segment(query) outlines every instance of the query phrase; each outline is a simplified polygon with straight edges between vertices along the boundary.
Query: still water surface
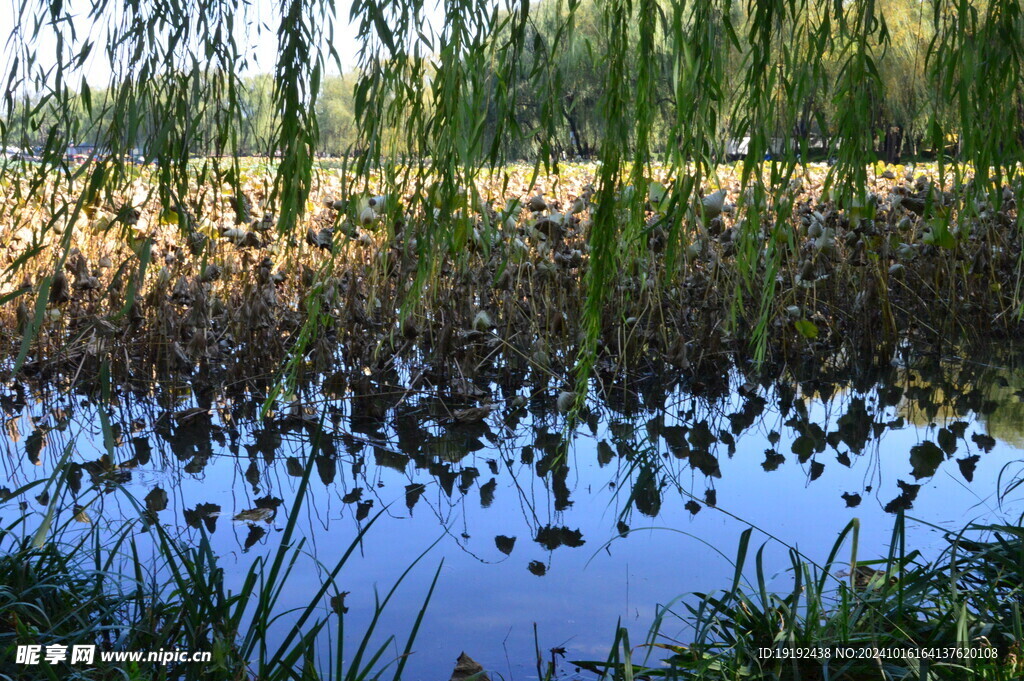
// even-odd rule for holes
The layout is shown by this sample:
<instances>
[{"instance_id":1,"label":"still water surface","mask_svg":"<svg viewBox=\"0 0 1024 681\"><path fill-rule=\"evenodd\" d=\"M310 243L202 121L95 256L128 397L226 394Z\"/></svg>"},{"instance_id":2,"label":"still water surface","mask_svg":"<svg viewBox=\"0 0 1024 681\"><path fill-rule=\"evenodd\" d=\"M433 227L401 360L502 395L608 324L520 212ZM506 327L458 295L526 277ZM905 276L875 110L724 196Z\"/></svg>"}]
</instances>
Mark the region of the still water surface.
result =
<instances>
[{"instance_id":1,"label":"still water surface","mask_svg":"<svg viewBox=\"0 0 1024 681\"><path fill-rule=\"evenodd\" d=\"M492 397L494 409L477 422L458 423L451 391L379 390L383 405L324 390L290 413L261 422L254 418L257 400L205 400L186 391L160 393L152 399L121 398L110 411L107 440L96 407L79 396L4 396L6 469L10 489L50 473L66 447L72 446L72 475L84 500L93 484L110 491L86 509L91 522L116 522L137 514L114 480L156 512L161 521L194 542L204 527L234 587L255 558L275 549L317 431L325 451L317 457L298 525L310 558L299 563L282 606L303 606L321 581L317 564L333 566L364 525L379 515L337 583L344 596L346 630L361 633L372 611L375 589L383 594L420 554L427 551L389 604L380 630L397 634L396 656L440 564L440 576L405 676L409 679L446 679L461 650L507 679L536 678L535 649L566 648L565 660L604 658L620 620L638 642L650 626L657 606L687 593L727 587L740 532L754 525L756 543L767 542L766 564L781 591L786 589L789 546L818 561L825 559L839 531L855 517L861 522L860 558L885 554L897 507L906 509L911 546L934 554L945 545L940 528L957 530L970 521L1013 517L1012 500L999 498L1000 483L1019 472L1024 428L1024 373L1012 357L984 362L949 360L840 380L749 382L735 371L714 384L661 386L650 376L606 392L572 433L555 408L553 391L508 390L484 383L457 388L477 406ZM669 620L661 633L686 640L685 625ZM267 636L278 639L289 626L287 616ZM29 497L29 510L40 513L45 505ZM3 505L5 519L16 507L14 498Z\"/></svg>"}]
</instances>

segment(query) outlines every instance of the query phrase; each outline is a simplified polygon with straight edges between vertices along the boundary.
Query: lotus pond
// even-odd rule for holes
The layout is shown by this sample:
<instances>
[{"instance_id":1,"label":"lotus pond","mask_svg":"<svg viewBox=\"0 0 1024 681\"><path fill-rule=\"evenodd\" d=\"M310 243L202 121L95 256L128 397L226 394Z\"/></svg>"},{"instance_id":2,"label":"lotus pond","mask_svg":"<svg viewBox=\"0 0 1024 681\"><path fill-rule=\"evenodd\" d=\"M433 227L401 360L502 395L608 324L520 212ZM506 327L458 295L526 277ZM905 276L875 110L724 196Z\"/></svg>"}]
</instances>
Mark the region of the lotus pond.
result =
<instances>
[{"instance_id":1,"label":"lotus pond","mask_svg":"<svg viewBox=\"0 0 1024 681\"><path fill-rule=\"evenodd\" d=\"M410 388L403 372L381 379L356 399L325 381L282 412L260 417L261 396L212 396L173 382L159 383L148 396L114 393L103 409L86 393L48 391L21 380L5 385L2 396L5 491L51 476L59 465L68 475L58 515L79 528L116 528L142 511L187 545L208 536L231 589L238 589L251 562L274 551L312 451L313 470L296 528L306 542L267 638L280 639L292 630L288 612L308 602L341 552L372 522L321 609L344 615L345 630L363 633L375 611L374 602L425 552L384 612L379 631L404 632L416 618L439 565L441 570L403 678L432 680L447 675L462 650L506 680L532 678L552 659L559 674L578 674L571 660L605 658L618 621L641 640L661 605L687 593L712 591L730 582L740 532L753 526L755 544L765 543L766 572L785 583L791 547L813 561L823 561L839 531L854 518L860 519L859 558L886 554L896 511L907 514L907 542L928 555L946 547L945 531L955 532L970 522L1016 518L1020 507L1011 483L1021 474L1024 368L1014 354L951 349L941 356L901 352L891 365L830 374L825 366L793 368L767 379L734 367L704 381L674 380L652 373L611 379L574 423L559 411L555 395L497 372L455 384ZM33 531L53 500L37 490L3 500L3 525L25 514ZM687 641L686 623L661 623L664 640ZM466 415L483 394L494 408ZM383 663L403 654L398 643L389 646ZM153 569L145 550L137 558L145 571Z\"/></svg>"}]
</instances>

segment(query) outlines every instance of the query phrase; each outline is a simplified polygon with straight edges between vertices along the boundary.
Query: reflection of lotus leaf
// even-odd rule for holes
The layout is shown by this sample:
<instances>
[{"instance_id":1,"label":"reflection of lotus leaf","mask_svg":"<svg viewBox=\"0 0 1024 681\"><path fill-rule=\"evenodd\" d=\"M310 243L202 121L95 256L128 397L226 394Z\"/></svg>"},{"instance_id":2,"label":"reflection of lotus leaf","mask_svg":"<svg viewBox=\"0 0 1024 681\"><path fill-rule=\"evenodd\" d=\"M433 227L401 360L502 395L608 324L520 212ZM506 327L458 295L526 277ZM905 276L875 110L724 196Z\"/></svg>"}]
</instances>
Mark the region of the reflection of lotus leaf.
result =
<instances>
[{"instance_id":1,"label":"reflection of lotus leaf","mask_svg":"<svg viewBox=\"0 0 1024 681\"><path fill-rule=\"evenodd\" d=\"M708 450L712 444L716 443L716 438L711 432L706 420L702 420L694 425L689 432L689 442L694 448L699 449Z\"/></svg>"},{"instance_id":2,"label":"reflection of lotus leaf","mask_svg":"<svg viewBox=\"0 0 1024 681\"><path fill-rule=\"evenodd\" d=\"M981 457L977 454L956 460L957 462L961 473L967 482L972 482L976 465L980 458Z\"/></svg>"},{"instance_id":3,"label":"reflection of lotus leaf","mask_svg":"<svg viewBox=\"0 0 1024 681\"><path fill-rule=\"evenodd\" d=\"M934 475L938 467L945 458L943 451L936 445L932 442L927 440L911 448L910 455L910 461L912 468L912 473L915 478L919 480L923 478L930 477Z\"/></svg>"},{"instance_id":4,"label":"reflection of lotus leaf","mask_svg":"<svg viewBox=\"0 0 1024 681\"><path fill-rule=\"evenodd\" d=\"M261 526L250 524L249 527L249 531L243 545L243 551L247 551L264 537L267 531Z\"/></svg>"},{"instance_id":5,"label":"reflection of lotus leaf","mask_svg":"<svg viewBox=\"0 0 1024 681\"><path fill-rule=\"evenodd\" d=\"M506 555L510 555L514 547L516 541L516 537L510 537L503 535L499 535L495 537L495 544L499 551Z\"/></svg>"},{"instance_id":6,"label":"reflection of lotus leaf","mask_svg":"<svg viewBox=\"0 0 1024 681\"><path fill-rule=\"evenodd\" d=\"M654 472L650 469L643 468L633 489L633 497L637 510L643 514L652 517L657 516L660 511L661 495Z\"/></svg>"},{"instance_id":7,"label":"reflection of lotus leaf","mask_svg":"<svg viewBox=\"0 0 1024 681\"><path fill-rule=\"evenodd\" d=\"M539 529L534 540L549 550L553 550L561 546L574 547L582 546L585 542L582 538L582 534L580 530L571 530L567 527L546 526Z\"/></svg>"},{"instance_id":8,"label":"reflection of lotus leaf","mask_svg":"<svg viewBox=\"0 0 1024 681\"><path fill-rule=\"evenodd\" d=\"M486 508L490 507L494 499L494 495L497 485L497 479L492 477L489 482L486 483L480 487L481 505L482 508Z\"/></svg>"},{"instance_id":9,"label":"reflection of lotus leaf","mask_svg":"<svg viewBox=\"0 0 1024 681\"><path fill-rule=\"evenodd\" d=\"M216 521L220 514L221 509L220 505L209 503L200 503L193 509L185 509L183 513L186 524L192 527L199 528L201 523L205 526L208 532L213 533L216 527Z\"/></svg>"},{"instance_id":10,"label":"reflection of lotus leaf","mask_svg":"<svg viewBox=\"0 0 1024 681\"><path fill-rule=\"evenodd\" d=\"M866 409L864 399L859 397L852 400L846 413L837 420L840 439L855 453L862 451L870 436L872 420Z\"/></svg>"},{"instance_id":11,"label":"reflection of lotus leaf","mask_svg":"<svg viewBox=\"0 0 1024 681\"><path fill-rule=\"evenodd\" d=\"M406 505L410 512L410 513L422 495L425 490L425 485L418 483L414 483L405 486L405 497Z\"/></svg>"},{"instance_id":12,"label":"reflection of lotus leaf","mask_svg":"<svg viewBox=\"0 0 1024 681\"><path fill-rule=\"evenodd\" d=\"M938 444L946 454L952 455L957 450L957 439L953 432L947 428L942 428L938 431L937 438Z\"/></svg>"},{"instance_id":13,"label":"reflection of lotus leaf","mask_svg":"<svg viewBox=\"0 0 1024 681\"><path fill-rule=\"evenodd\" d=\"M771 449L767 449L765 452L765 461L761 464L763 469L767 472L775 471L785 461L785 457L781 454Z\"/></svg>"},{"instance_id":14,"label":"reflection of lotus leaf","mask_svg":"<svg viewBox=\"0 0 1024 681\"><path fill-rule=\"evenodd\" d=\"M901 490L900 495L895 498L886 505L884 509L887 513L895 513L900 510L909 510L913 507L913 503L920 489L920 485L907 483L901 480L897 480L897 485Z\"/></svg>"}]
</instances>

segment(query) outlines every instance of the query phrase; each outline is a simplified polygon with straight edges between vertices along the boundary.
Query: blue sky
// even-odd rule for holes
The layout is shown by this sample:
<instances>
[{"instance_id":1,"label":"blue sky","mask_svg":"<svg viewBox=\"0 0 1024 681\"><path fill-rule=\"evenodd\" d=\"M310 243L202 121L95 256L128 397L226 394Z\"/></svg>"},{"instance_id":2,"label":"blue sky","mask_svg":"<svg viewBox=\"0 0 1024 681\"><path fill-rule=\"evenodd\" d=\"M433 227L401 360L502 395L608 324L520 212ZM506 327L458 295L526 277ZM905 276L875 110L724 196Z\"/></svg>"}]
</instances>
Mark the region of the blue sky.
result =
<instances>
[{"instance_id":1,"label":"blue sky","mask_svg":"<svg viewBox=\"0 0 1024 681\"><path fill-rule=\"evenodd\" d=\"M245 54L249 63L244 73L273 72L277 53L278 3L271 0L249 0L240 3L239 16L246 5L246 22L239 21L234 32L237 44L246 45ZM91 39L95 44L83 72L75 76L71 82L84 76L91 88L103 88L110 82L113 71L104 48L107 41L106 23L119 20L118 12L123 4L118 0L110 0L110 5L115 11L97 21L90 18L91 0L66 0L65 4L72 19L73 28L80 46L85 39ZM49 69L56 61L57 38L53 27L44 24L37 35L33 37L32 20L16 22L20 14L19 7L25 0L0 0L0 45L3 49L1 63L4 68L4 75L10 73L12 54L12 43L8 40L15 28L19 28L31 56L42 69ZM346 71L354 67L357 61L357 27L348 22L349 4L343 0L338 5L334 26L335 36L333 44L341 57L342 67ZM39 0L27 0L31 8L29 17L37 14ZM328 66L328 73L338 73L338 67L331 62ZM66 37L71 33L65 25L63 32ZM429 15L438 16L435 9Z\"/></svg>"}]
</instances>

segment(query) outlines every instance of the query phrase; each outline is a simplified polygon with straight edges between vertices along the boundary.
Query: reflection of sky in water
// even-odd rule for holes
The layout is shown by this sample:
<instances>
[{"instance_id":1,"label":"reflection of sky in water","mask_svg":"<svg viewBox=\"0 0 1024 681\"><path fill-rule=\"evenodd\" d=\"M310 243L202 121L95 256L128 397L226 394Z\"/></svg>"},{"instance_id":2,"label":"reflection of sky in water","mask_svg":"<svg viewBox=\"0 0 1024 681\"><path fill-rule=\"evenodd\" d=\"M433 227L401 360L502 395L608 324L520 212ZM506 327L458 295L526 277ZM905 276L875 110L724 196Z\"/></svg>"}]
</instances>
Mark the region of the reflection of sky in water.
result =
<instances>
[{"instance_id":1,"label":"reflection of sky in water","mask_svg":"<svg viewBox=\"0 0 1024 681\"><path fill-rule=\"evenodd\" d=\"M980 422L969 425L954 457L943 461L934 477L915 481L907 453L924 438L936 440L937 428L927 428L927 419L871 438L848 468L837 462L837 452L831 445L812 459L825 465L812 483L810 461L801 465L791 450L795 436L769 400L765 412L737 438L732 457L721 442L715 446L721 475L713 480L671 455L663 439L647 457L663 466L656 478L664 481L659 515L653 519L633 510L621 516L638 473L621 456L600 467L598 443L622 439L623 430L602 419L596 437L584 430L568 451L566 484L572 504L556 512L550 479L535 474L544 449L536 447L532 463L523 463L522 447L537 442L528 417L496 448L480 437L485 447L452 464L451 471L475 468L479 473L463 494L456 476L450 498L433 474L407 464L403 472L376 464L373 447L364 447L361 473L353 475L353 455L341 446L333 483L326 486L315 470L299 524L309 552L323 565L332 566L358 531L357 504L341 501L356 487L363 488L362 501L373 500L370 516L387 507L340 576L338 589L348 591L346 625L351 632L362 631L377 588L382 596L419 553L441 540L414 569L389 606L378 631L396 634L395 655L399 652L441 558L445 562L405 677L413 680L445 677L463 649L490 669L515 678L535 677L533 623L537 625L542 651L564 645L568 659L594 659L605 656L618 620L630 628L634 644L643 638L657 606L685 593L728 587L739 534L748 521L817 560L825 559L839 531L854 517L861 519L860 558L874 558L886 551L894 517L882 510L899 492L896 480L922 484L909 515L952 529L995 514L994 490L1002 467L1020 454L1002 442L983 454L970 436L986 429ZM244 445L237 456L215 443L211 460L190 474L158 437L151 437L152 462L133 471L129 487L140 499L157 485L168 492L169 506L158 515L166 523L184 527L184 511L208 502L222 506L211 541L234 587L254 557L273 549L298 485L285 460L309 450L302 431L285 434L275 462L268 465L257 453L258 492L245 479L251 464ZM76 436L79 461L97 459L104 447L97 418L81 409L66 431L50 433L42 462L51 465L68 439ZM285 500L267 535L246 551L249 526L230 518L268 495ZM299 563L281 608L302 606L320 580L311 560ZM47 472L48 466L27 466L24 436L17 445L7 440L7 470L14 486ZM811 403L807 420L831 431L849 406L852 395L840 393L827 405ZM548 550L532 539L546 526L581 532L584 545ZM713 433L730 427L725 417L745 402L735 393L727 402L703 407L694 420L708 419ZM786 547L774 543L766 552L766 564L781 590L788 584ZM910 546L935 553L945 544L937 532L912 522ZM115 493L89 512L94 517L132 516L130 503ZM776 448L786 460L770 473L762 468L771 430L782 433ZM972 483L967 483L954 459L980 453ZM406 506L406 486L416 482L426 486L411 513ZM634 423L637 437L623 448L643 449L648 415ZM665 409L665 425L677 425L676 415L691 406L688 398ZM494 544L498 534L517 538L508 557ZM494 478L493 501L484 509L480 490ZM706 507L705 492L713 482L719 509ZM847 509L842 493L861 494L860 506ZM876 422L898 417L903 406L875 414ZM547 574L537 577L527 568L533 560L543 565ZM684 507L691 495L702 507L695 516ZM621 518L633 531L621 538L615 525ZM685 637L678 624L669 623L663 633ZM500 412L489 418L492 433L499 433ZM17 423L21 434L33 431L26 416ZM122 461L132 455L127 443L116 451ZM551 419L544 430L557 433L561 423ZM4 520L16 509L10 501L3 509ZM755 532L755 546L766 539Z\"/></svg>"}]
</instances>

